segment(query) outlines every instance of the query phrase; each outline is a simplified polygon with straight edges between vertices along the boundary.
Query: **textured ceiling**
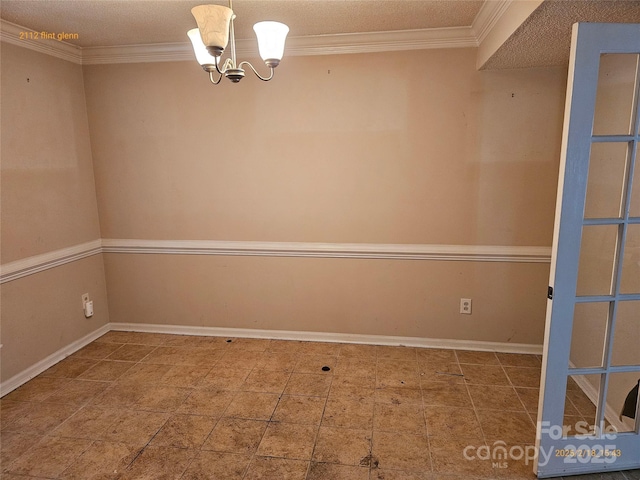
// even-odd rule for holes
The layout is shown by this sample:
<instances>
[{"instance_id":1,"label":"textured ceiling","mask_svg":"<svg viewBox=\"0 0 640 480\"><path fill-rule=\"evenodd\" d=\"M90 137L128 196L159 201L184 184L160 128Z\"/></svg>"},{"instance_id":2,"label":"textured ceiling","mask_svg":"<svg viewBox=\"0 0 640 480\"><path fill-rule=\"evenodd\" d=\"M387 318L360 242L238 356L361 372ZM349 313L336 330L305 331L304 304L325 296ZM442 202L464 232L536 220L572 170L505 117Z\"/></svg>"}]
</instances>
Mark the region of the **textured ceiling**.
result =
<instances>
[{"instance_id":1,"label":"textured ceiling","mask_svg":"<svg viewBox=\"0 0 640 480\"><path fill-rule=\"evenodd\" d=\"M568 65L572 26L575 22L640 23L640 1L610 0L547 0L535 10L485 64L482 69L521 68L537 66Z\"/></svg>"},{"instance_id":2,"label":"textured ceiling","mask_svg":"<svg viewBox=\"0 0 640 480\"><path fill-rule=\"evenodd\" d=\"M215 0L1 0L0 15L4 20L39 31L78 33L79 39L68 42L82 47L187 42L186 31L197 26L189 10L196 5L210 3L227 5L227 1ZM253 38L252 24L262 20L277 20L290 26L290 36L301 36L346 33L388 31L463 26L470 26L485 1L445 0L235 0L232 5L237 17L235 23L237 39Z\"/></svg>"}]
</instances>

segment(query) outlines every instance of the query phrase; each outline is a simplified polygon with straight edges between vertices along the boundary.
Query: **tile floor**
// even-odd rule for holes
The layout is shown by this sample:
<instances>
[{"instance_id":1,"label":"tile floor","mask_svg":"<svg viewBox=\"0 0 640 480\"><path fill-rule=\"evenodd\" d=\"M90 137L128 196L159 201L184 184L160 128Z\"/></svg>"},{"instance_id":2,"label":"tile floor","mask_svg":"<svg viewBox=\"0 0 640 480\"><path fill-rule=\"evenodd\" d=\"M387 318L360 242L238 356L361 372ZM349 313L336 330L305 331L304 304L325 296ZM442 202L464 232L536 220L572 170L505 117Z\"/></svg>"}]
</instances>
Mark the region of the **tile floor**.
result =
<instances>
[{"instance_id":1,"label":"tile floor","mask_svg":"<svg viewBox=\"0 0 640 480\"><path fill-rule=\"evenodd\" d=\"M510 460L505 468L494 468L490 461L464 459L464 447L490 446L499 439L511 446L532 446L540 367L539 356L363 345L168 335L111 331L3 398L1 402L1 479L39 478L68 479L140 479L415 480L534 479L530 465ZM584 479L640 480L640 471L574 478ZM589 405L576 400L571 411L576 420L590 414Z\"/></svg>"}]
</instances>

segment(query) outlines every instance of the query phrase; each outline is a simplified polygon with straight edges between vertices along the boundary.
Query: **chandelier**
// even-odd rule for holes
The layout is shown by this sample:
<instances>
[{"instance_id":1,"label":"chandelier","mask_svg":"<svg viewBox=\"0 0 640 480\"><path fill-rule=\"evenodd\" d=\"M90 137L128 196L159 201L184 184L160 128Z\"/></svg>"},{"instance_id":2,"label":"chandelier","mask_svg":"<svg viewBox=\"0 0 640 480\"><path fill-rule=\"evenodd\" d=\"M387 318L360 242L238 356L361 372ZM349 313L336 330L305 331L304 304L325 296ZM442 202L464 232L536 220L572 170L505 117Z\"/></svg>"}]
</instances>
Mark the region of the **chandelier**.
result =
<instances>
[{"instance_id":1,"label":"chandelier","mask_svg":"<svg viewBox=\"0 0 640 480\"><path fill-rule=\"evenodd\" d=\"M245 77L245 66L251 69L258 78L266 82L273 78L274 68L278 66L284 52L284 45L289 29L285 24L272 21L263 21L255 24L253 28L257 37L260 56L270 70L270 75L266 77L261 76L255 68L248 61L237 62L234 28L234 21L236 17L232 9L232 4L229 0L229 7L218 5L202 5L194 7L191 11L196 20L198 27L188 31L187 35L191 41L197 61L209 75L210 81L214 84L218 84L223 76L235 84ZM220 61L228 44L230 44L230 55L224 62Z\"/></svg>"}]
</instances>

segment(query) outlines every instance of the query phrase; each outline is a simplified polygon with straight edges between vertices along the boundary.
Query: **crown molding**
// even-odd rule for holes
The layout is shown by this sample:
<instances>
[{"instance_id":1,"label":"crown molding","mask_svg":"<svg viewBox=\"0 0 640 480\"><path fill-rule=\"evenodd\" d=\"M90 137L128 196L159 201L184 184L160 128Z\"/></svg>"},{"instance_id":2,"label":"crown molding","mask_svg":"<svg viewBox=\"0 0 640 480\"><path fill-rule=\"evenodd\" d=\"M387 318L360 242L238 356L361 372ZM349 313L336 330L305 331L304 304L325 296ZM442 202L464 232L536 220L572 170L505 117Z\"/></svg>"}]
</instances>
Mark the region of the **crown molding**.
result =
<instances>
[{"instance_id":1,"label":"crown molding","mask_svg":"<svg viewBox=\"0 0 640 480\"><path fill-rule=\"evenodd\" d=\"M83 49L63 41L39 39L40 33L28 28L0 19L0 41L19 46L58 58L78 64L82 64L83 54ZM26 38L21 38L21 34Z\"/></svg>"},{"instance_id":2,"label":"crown molding","mask_svg":"<svg viewBox=\"0 0 640 480\"><path fill-rule=\"evenodd\" d=\"M486 37L506 11L513 1L514 0L486 0L475 18L471 27L472 33L477 41L478 45L481 44Z\"/></svg>"},{"instance_id":3,"label":"crown molding","mask_svg":"<svg viewBox=\"0 0 640 480\"><path fill-rule=\"evenodd\" d=\"M472 27L453 27L412 30L292 37L288 39L285 54L289 56L301 56L368 53L409 50L478 47L478 42ZM191 46L188 42L178 43L148 44L81 48L62 41L34 39L20 39L20 32L27 32L37 35L35 31L0 19L0 40L82 65L125 63L140 63L178 61L193 61L194 57ZM236 49L239 56L250 57L257 55L257 47L253 40L238 40Z\"/></svg>"}]
</instances>

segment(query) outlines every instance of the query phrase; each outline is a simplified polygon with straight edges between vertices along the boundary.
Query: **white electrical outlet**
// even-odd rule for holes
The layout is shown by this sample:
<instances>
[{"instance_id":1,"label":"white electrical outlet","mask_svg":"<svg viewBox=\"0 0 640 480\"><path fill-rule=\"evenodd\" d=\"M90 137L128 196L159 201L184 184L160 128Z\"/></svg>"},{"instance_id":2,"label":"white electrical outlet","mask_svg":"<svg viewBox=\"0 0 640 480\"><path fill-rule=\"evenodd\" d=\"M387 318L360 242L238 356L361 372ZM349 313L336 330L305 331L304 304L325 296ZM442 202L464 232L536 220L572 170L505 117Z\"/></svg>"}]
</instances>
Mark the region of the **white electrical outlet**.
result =
<instances>
[{"instance_id":1,"label":"white electrical outlet","mask_svg":"<svg viewBox=\"0 0 640 480\"><path fill-rule=\"evenodd\" d=\"M461 298L460 301L460 314L466 314L470 315L472 312L472 299L468 298Z\"/></svg>"},{"instance_id":2,"label":"white electrical outlet","mask_svg":"<svg viewBox=\"0 0 640 480\"><path fill-rule=\"evenodd\" d=\"M86 293L82 295L83 311L86 318L88 318L92 317L94 313L93 308L93 302L90 298L88 293Z\"/></svg>"}]
</instances>

